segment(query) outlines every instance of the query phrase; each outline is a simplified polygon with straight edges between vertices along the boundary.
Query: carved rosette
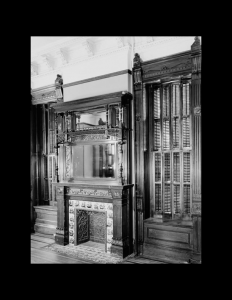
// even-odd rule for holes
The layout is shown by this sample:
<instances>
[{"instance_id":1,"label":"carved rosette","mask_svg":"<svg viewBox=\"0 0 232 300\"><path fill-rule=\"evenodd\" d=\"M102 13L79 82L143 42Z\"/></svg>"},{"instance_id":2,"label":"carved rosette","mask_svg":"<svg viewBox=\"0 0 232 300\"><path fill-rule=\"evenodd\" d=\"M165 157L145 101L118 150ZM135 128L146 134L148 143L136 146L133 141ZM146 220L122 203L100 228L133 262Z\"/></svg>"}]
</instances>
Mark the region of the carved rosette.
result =
<instances>
[{"instance_id":1,"label":"carved rosette","mask_svg":"<svg viewBox=\"0 0 232 300\"><path fill-rule=\"evenodd\" d=\"M200 106L196 106L194 109L194 115L197 116L201 116L201 106L199 105Z\"/></svg>"},{"instance_id":2,"label":"carved rosette","mask_svg":"<svg viewBox=\"0 0 232 300\"><path fill-rule=\"evenodd\" d=\"M64 188L62 187L57 187L56 190L56 194L59 195L63 195L64 193Z\"/></svg>"},{"instance_id":3,"label":"carved rosette","mask_svg":"<svg viewBox=\"0 0 232 300\"><path fill-rule=\"evenodd\" d=\"M192 214L196 214L201 215L201 203L193 203L192 206Z\"/></svg>"}]
</instances>

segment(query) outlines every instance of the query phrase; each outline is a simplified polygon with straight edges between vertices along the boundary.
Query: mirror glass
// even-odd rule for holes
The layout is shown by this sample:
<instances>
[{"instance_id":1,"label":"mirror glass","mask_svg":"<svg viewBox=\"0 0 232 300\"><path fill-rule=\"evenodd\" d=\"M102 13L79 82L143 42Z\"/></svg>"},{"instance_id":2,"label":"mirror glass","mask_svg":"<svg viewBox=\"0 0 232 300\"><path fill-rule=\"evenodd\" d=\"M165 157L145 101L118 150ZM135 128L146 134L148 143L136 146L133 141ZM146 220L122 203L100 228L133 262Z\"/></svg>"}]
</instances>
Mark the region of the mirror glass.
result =
<instances>
[{"instance_id":1,"label":"mirror glass","mask_svg":"<svg viewBox=\"0 0 232 300\"><path fill-rule=\"evenodd\" d=\"M74 179L87 178L115 178L115 143L107 143L101 144L97 143L89 145L85 144L86 145L77 145L73 146L72 156L73 164L73 175Z\"/></svg>"}]
</instances>

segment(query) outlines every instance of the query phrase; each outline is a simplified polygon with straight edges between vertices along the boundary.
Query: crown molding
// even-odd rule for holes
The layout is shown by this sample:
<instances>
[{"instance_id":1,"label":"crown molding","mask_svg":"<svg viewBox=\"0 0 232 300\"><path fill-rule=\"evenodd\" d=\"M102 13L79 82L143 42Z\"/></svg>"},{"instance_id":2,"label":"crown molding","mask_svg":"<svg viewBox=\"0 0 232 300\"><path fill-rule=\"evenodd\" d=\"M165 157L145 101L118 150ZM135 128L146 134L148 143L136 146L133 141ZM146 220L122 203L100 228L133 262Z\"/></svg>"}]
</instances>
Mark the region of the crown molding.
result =
<instances>
[{"instance_id":1,"label":"crown molding","mask_svg":"<svg viewBox=\"0 0 232 300\"><path fill-rule=\"evenodd\" d=\"M140 52L138 51L144 48L151 48L155 46L160 46L166 43L173 41L177 41L189 39L193 40L195 38L193 37L185 37L181 36L179 37L167 37L163 39L150 41L150 42L144 43L137 45L136 46L136 42L134 46L135 52ZM146 37L149 38L151 37Z\"/></svg>"},{"instance_id":2,"label":"crown molding","mask_svg":"<svg viewBox=\"0 0 232 300\"><path fill-rule=\"evenodd\" d=\"M131 46L129 45L128 45L121 48L117 48L113 47L106 49L95 55L89 56L86 57L86 56L79 57L75 59L71 60L71 61L64 65L59 67L52 70L51 69L40 74L32 76L32 78L36 80L38 78L40 78L44 76L51 75L53 72L54 74L57 72L70 67L81 63L85 63L87 61L96 60L100 59L105 56L109 56L115 53L125 52L131 50Z\"/></svg>"},{"instance_id":3,"label":"crown molding","mask_svg":"<svg viewBox=\"0 0 232 300\"><path fill-rule=\"evenodd\" d=\"M47 46L40 47L37 51L31 51L31 59L32 61L37 60L37 58L45 54L55 52L57 51L57 49L70 47L75 44L80 44L88 37L65 37L65 38L52 43Z\"/></svg>"}]
</instances>

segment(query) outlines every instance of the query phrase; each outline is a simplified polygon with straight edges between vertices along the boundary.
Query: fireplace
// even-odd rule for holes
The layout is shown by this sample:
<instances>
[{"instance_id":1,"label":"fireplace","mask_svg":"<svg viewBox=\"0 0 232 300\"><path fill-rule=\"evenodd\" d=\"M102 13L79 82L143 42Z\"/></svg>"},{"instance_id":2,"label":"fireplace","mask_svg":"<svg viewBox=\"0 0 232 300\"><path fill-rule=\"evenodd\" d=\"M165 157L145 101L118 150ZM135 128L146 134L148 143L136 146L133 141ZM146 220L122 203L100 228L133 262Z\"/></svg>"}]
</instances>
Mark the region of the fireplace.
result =
<instances>
[{"instance_id":1,"label":"fireplace","mask_svg":"<svg viewBox=\"0 0 232 300\"><path fill-rule=\"evenodd\" d=\"M75 246L83 243L89 241L105 244L105 250L107 253L107 212L105 211L91 210L87 209L75 208L74 213L74 218L75 222L74 223L75 230L74 231L74 244Z\"/></svg>"},{"instance_id":2,"label":"fireplace","mask_svg":"<svg viewBox=\"0 0 232 300\"><path fill-rule=\"evenodd\" d=\"M69 227L69 245L75 246L90 241L94 242L101 243L107 253L111 252L113 232L113 207L112 203L96 202L94 201L74 200L72 196L72 200L68 200L69 206L68 211L69 215L68 219Z\"/></svg>"},{"instance_id":3,"label":"fireplace","mask_svg":"<svg viewBox=\"0 0 232 300\"><path fill-rule=\"evenodd\" d=\"M57 228L55 238L56 243L63 245L69 245L74 247L83 246L95 247L103 250L110 254L114 254L124 258L133 251L132 238L131 198L129 196L129 190L133 185L127 185L121 186L117 185L111 186L100 185L90 186L85 183L80 184L74 183L56 183L56 195L58 203Z\"/></svg>"}]
</instances>

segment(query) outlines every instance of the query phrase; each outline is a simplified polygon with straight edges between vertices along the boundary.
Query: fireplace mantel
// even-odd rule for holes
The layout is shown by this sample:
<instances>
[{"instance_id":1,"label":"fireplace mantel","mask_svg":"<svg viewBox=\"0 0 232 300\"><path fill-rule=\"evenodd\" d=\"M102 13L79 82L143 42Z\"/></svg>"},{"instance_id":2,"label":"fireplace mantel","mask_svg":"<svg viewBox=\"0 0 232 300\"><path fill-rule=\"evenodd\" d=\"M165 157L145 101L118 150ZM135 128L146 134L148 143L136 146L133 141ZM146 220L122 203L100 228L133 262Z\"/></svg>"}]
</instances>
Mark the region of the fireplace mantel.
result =
<instances>
[{"instance_id":1,"label":"fireplace mantel","mask_svg":"<svg viewBox=\"0 0 232 300\"><path fill-rule=\"evenodd\" d=\"M56 243L63 245L74 245L75 228L74 223L74 212L75 208L79 207L90 211L94 209L101 211L105 211L107 216L107 245L106 250L110 253L114 253L124 258L132 252L132 238L131 234L132 230L132 217L131 213L132 209L130 193L133 184L122 185L116 184L89 183L59 182L54 184L58 211L58 217L57 228L55 238Z\"/></svg>"}]
</instances>

